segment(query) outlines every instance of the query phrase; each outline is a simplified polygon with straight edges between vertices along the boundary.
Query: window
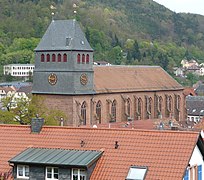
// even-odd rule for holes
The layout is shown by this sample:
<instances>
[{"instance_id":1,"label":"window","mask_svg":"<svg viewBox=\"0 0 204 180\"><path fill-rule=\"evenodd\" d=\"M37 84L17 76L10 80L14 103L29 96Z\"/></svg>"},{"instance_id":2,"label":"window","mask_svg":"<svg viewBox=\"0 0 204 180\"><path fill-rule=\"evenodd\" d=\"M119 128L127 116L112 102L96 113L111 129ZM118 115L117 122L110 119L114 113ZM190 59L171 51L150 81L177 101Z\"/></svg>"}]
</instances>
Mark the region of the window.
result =
<instances>
[{"instance_id":1,"label":"window","mask_svg":"<svg viewBox=\"0 0 204 180\"><path fill-rule=\"evenodd\" d=\"M126 178L126 180L144 180L145 178L146 173L147 171L147 167L137 167L131 166L133 167L130 167L128 174Z\"/></svg>"},{"instance_id":2,"label":"window","mask_svg":"<svg viewBox=\"0 0 204 180\"><path fill-rule=\"evenodd\" d=\"M190 180L188 179L197 180L202 180L202 165L196 166L198 165L193 165L191 166L189 165L186 171L184 176L184 180Z\"/></svg>"},{"instance_id":3,"label":"window","mask_svg":"<svg viewBox=\"0 0 204 180\"><path fill-rule=\"evenodd\" d=\"M81 106L81 116L82 120L81 118L82 123L81 121L82 125L86 125L86 102L83 102Z\"/></svg>"},{"instance_id":4,"label":"window","mask_svg":"<svg viewBox=\"0 0 204 180\"><path fill-rule=\"evenodd\" d=\"M187 169L185 173L184 180L189 180L189 170Z\"/></svg>"},{"instance_id":5,"label":"window","mask_svg":"<svg viewBox=\"0 0 204 180\"><path fill-rule=\"evenodd\" d=\"M77 63L80 64L80 54L78 54L77 57Z\"/></svg>"},{"instance_id":6,"label":"window","mask_svg":"<svg viewBox=\"0 0 204 180\"><path fill-rule=\"evenodd\" d=\"M97 119L99 122L100 124L101 122L101 101L98 101L96 105L96 111Z\"/></svg>"},{"instance_id":7,"label":"window","mask_svg":"<svg viewBox=\"0 0 204 180\"><path fill-rule=\"evenodd\" d=\"M52 54L52 62L55 62L56 60L56 55L54 54Z\"/></svg>"},{"instance_id":8,"label":"window","mask_svg":"<svg viewBox=\"0 0 204 180\"><path fill-rule=\"evenodd\" d=\"M180 105L181 99L179 95L176 95L176 106L177 110L180 110Z\"/></svg>"},{"instance_id":9,"label":"window","mask_svg":"<svg viewBox=\"0 0 204 180\"><path fill-rule=\"evenodd\" d=\"M151 105L152 107L152 100L151 96L150 99L147 95L146 98L146 114L147 118L146 116L147 119L151 118L152 109Z\"/></svg>"},{"instance_id":10,"label":"window","mask_svg":"<svg viewBox=\"0 0 204 180\"><path fill-rule=\"evenodd\" d=\"M169 116L172 111L172 103L173 105L172 101L172 97L168 95L164 96L166 97L166 117L170 117Z\"/></svg>"},{"instance_id":11,"label":"window","mask_svg":"<svg viewBox=\"0 0 204 180\"><path fill-rule=\"evenodd\" d=\"M63 62L67 62L67 54L64 53L63 56Z\"/></svg>"},{"instance_id":12,"label":"window","mask_svg":"<svg viewBox=\"0 0 204 180\"><path fill-rule=\"evenodd\" d=\"M136 113L139 120L139 115L141 119L142 111L142 100L143 99L139 98L137 100L137 108Z\"/></svg>"},{"instance_id":13,"label":"window","mask_svg":"<svg viewBox=\"0 0 204 180\"><path fill-rule=\"evenodd\" d=\"M70 46L71 42L71 37L67 37L66 40L66 46Z\"/></svg>"},{"instance_id":14,"label":"window","mask_svg":"<svg viewBox=\"0 0 204 180\"><path fill-rule=\"evenodd\" d=\"M169 111L172 111L173 100L171 96L169 96Z\"/></svg>"},{"instance_id":15,"label":"window","mask_svg":"<svg viewBox=\"0 0 204 180\"><path fill-rule=\"evenodd\" d=\"M58 180L59 175L59 171L57 167L46 167L46 180Z\"/></svg>"},{"instance_id":16,"label":"window","mask_svg":"<svg viewBox=\"0 0 204 180\"><path fill-rule=\"evenodd\" d=\"M126 111L128 116L130 117L130 113L131 109L130 111L131 107L130 100L128 97L127 102L127 111Z\"/></svg>"},{"instance_id":17,"label":"window","mask_svg":"<svg viewBox=\"0 0 204 180\"><path fill-rule=\"evenodd\" d=\"M87 174L86 176L86 171L83 169L72 169L72 180L86 180Z\"/></svg>"},{"instance_id":18,"label":"window","mask_svg":"<svg viewBox=\"0 0 204 180\"><path fill-rule=\"evenodd\" d=\"M61 54L58 54L57 58L58 56L58 62L61 62Z\"/></svg>"},{"instance_id":19,"label":"window","mask_svg":"<svg viewBox=\"0 0 204 180\"><path fill-rule=\"evenodd\" d=\"M150 96L149 101L149 108L148 108L151 115L152 111L152 98Z\"/></svg>"},{"instance_id":20,"label":"window","mask_svg":"<svg viewBox=\"0 0 204 180\"><path fill-rule=\"evenodd\" d=\"M198 180L202 180L202 165L199 165L198 168Z\"/></svg>"},{"instance_id":21,"label":"window","mask_svg":"<svg viewBox=\"0 0 204 180\"><path fill-rule=\"evenodd\" d=\"M86 57L86 64L89 64L89 54L87 54Z\"/></svg>"},{"instance_id":22,"label":"window","mask_svg":"<svg viewBox=\"0 0 204 180\"><path fill-rule=\"evenodd\" d=\"M85 62L85 55L83 53L82 58L82 64L86 63Z\"/></svg>"},{"instance_id":23,"label":"window","mask_svg":"<svg viewBox=\"0 0 204 180\"><path fill-rule=\"evenodd\" d=\"M161 96L159 98L159 104L158 109L159 107L158 111L161 112L162 110L162 102L163 100Z\"/></svg>"},{"instance_id":24,"label":"window","mask_svg":"<svg viewBox=\"0 0 204 180\"><path fill-rule=\"evenodd\" d=\"M44 62L45 61L45 57L44 54L41 54L41 62Z\"/></svg>"},{"instance_id":25,"label":"window","mask_svg":"<svg viewBox=\"0 0 204 180\"><path fill-rule=\"evenodd\" d=\"M47 62L50 62L50 54L47 54Z\"/></svg>"},{"instance_id":26,"label":"window","mask_svg":"<svg viewBox=\"0 0 204 180\"><path fill-rule=\"evenodd\" d=\"M114 100L111 107L111 120L112 122L116 122L116 100Z\"/></svg>"},{"instance_id":27,"label":"window","mask_svg":"<svg viewBox=\"0 0 204 180\"><path fill-rule=\"evenodd\" d=\"M25 165L17 165L17 178L24 178L28 179L29 177L29 166Z\"/></svg>"}]
</instances>

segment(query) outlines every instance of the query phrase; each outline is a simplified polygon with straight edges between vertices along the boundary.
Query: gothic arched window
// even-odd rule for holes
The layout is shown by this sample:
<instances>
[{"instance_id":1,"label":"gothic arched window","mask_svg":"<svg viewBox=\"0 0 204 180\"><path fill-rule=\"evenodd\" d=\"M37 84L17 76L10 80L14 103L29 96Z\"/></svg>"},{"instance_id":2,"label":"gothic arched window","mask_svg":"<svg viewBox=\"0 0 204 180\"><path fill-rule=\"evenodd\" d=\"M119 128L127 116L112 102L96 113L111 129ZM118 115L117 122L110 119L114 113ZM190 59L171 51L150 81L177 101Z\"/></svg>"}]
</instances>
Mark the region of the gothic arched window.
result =
<instances>
[{"instance_id":1,"label":"gothic arched window","mask_svg":"<svg viewBox=\"0 0 204 180\"><path fill-rule=\"evenodd\" d=\"M61 62L61 54L58 54L58 62Z\"/></svg>"},{"instance_id":2,"label":"gothic arched window","mask_svg":"<svg viewBox=\"0 0 204 180\"><path fill-rule=\"evenodd\" d=\"M163 100L161 96L159 98L159 106L157 107L160 109L158 109L160 113L162 110L162 102Z\"/></svg>"},{"instance_id":3,"label":"gothic arched window","mask_svg":"<svg viewBox=\"0 0 204 180\"><path fill-rule=\"evenodd\" d=\"M86 63L85 62L85 55L83 53L82 58L82 64Z\"/></svg>"},{"instance_id":4,"label":"gothic arched window","mask_svg":"<svg viewBox=\"0 0 204 180\"><path fill-rule=\"evenodd\" d=\"M115 99L112 103L111 110L111 121L116 122L116 101Z\"/></svg>"},{"instance_id":5,"label":"gothic arched window","mask_svg":"<svg viewBox=\"0 0 204 180\"><path fill-rule=\"evenodd\" d=\"M87 54L86 57L86 64L89 64L89 54Z\"/></svg>"},{"instance_id":6,"label":"gothic arched window","mask_svg":"<svg viewBox=\"0 0 204 180\"><path fill-rule=\"evenodd\" d=\"M77 64L80 64L80 58L81 58L79 53L77 56Z\"/></svg>"},{"instance_id":7,"label":"gothic arched window","mask_svg":"<svg viewBox=\"0 0 204 180\"><path fill-rule=\"evenodd\" d=\"M142 115L142 99L140 98L138 98L137 107L137 113L139 117L140 115L140 119Z\"/></svg>"},{"instance_id":8,"label":"gothic arched window","mask_svg":"<svg viewBox=\"0 0 204 180\"><path fill-rule=\"evenodd\" d=\"M172 105L173 105L173 101L172 96L169 96L169 111L171 112L173 108Z\"/></svg>"},{"instance_id":9,"label":"gothic arched window","mask_svg":"<svg viewBox=\"0 0 204 180\"><path fill-rule=\"evenodd\" d=\"M47 62L50 62L50 53L49 55L48 53L46 58Z\"/></svg>"},{"instance_id":10,"label":"gothic arched window","mask_svg":"<svg viewBox=\"0 0 204 180\"><path fill-rule=\"evenodd\" d=\"M67 54L65 52L63 55L63 62L67 62Z\"/></svg>"},{"instance_id":11,"label":"gothic arched window","mask_svg":"<svg viewBox=\"0 0 204 180\"><path fill-rule=\"evenodd\" d=\"M45 60L45 55L43 54L41 54L41 62L44 62Z\"/></svg>"},{"instance_id":12,"label":"gothic arched window","mask_svg":"<svg viewBox=\"0 0 204 180\"><path fill-rule=\"evenodd\" d=\"M150 96L149 101L149 107L148 108L151 115L152 112L152 98Z\"/></svg>"},{"instance_id":13,"label":"gothic arched window","mask_svg":"<svg viewBox=\"0 0 204 180\"><path fill-rule=\"evenodd\" d=\"M130 118L131 107L130 100L128 97L127 102L127 114Z\"/></svg>"},{"instance_id":14,"label":"gothic arched window","mask_svg":"<svg viewBox=\"0 0 204 180\"><path fill-rule=\"evenodd\" d=\"M101 101L99 100L96 105L96 111L97 119L99 122L100 124L101 122Z\"/></svg>"},{"instance_id":15,"label":"gothic arched window","mask_svg":"<svg viewBox=\"0 0 204 180\"><path fill-rule=\"evenodd\" d=\"M81 106L81 119L82 117L81 121L82 119L82 125L86 125L86 102L84 101Z\"/></svg>"},{"instance_id":16,"label":"gothic arched window","mask_svg":"<svg viewBox=\"0 0 204 180\"><path fill-rule=\"evenodd\" d=\"M180 105L181 99L179 95L177 95L176 102L176 106L177 110L180 110Z\"/></svg>"},{"instance_id":17,"label":"gothic arched window","mask_svg":"<svg viewBox=\"0 0 204 180\"><path fill-rule=\"evenodd\" d=\"M56 55L54 54L52 54L52 62L55 62L56 60Z\"/></svg>"}]
</instances>

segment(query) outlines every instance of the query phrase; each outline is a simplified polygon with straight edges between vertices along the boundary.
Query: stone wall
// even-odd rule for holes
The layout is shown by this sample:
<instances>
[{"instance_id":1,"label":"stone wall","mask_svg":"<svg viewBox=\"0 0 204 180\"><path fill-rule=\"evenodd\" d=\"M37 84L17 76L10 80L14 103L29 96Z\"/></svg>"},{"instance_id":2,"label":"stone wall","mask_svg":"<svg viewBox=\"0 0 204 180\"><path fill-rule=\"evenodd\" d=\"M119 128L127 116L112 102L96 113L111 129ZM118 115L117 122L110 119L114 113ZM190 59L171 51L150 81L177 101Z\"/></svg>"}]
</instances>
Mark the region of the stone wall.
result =
<instances>
[{"instance_id":1,"label":"stone wall","mask_svg":"<svg viewBox=\"0 0 204 180\"><path fill-rule=\"evenodd\" d=\"M48 107L53 108L59 109L65 112L68 118L65 125L70 125L77 126L84 125L81 118L81 106L83 102L86 102L86 125L92 125L97 124L96 111L96 105L99 100L101 101L102 107L101 106L102 112L101 123L109 123L111 119L110 113L111 109L111 103L116 99L116 122L127 121L128 116L134 119L134 120L141 119L149 119L166 118L170 118L175 119L178 121L182 120L186 117L185 102L184 96L182 90L175 91L170 91L145 92L118 93L111 94L84 95L71 96L67 95L41 95L45 97L45 102ZM138 116L136 113L137 104L136 101L137 98L141 98L142 102L142 113ZM167 113L166 97L167 95L172 97L172 103L171 112ZM162 101L161 102L161 112L158 112L157 107L155 107L155 96L161 97ZM151 112L149 115L147 112L146 102L146 98L151 98ZM130 113L131 114L127 115L127 111L126 102L128 98L130 101ZM176 97L180 97L179 109L176 108L177 104Z\"/></svg>"}]
</instances>

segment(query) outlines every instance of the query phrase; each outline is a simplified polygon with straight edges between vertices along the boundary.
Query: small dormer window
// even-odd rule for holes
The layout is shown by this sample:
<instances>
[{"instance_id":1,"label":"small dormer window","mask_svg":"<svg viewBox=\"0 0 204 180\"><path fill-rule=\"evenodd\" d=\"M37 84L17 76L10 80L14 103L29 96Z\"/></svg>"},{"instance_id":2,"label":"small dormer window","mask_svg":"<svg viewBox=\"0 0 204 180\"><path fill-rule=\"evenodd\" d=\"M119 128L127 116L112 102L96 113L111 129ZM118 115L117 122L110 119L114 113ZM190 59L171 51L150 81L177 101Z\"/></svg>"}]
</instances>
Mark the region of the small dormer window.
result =
<instances>
[{"instance_id":1,"label":"small dormer window","mask_svg":"<svg viewBox=\"0 0 204 180\"><path fill-rule=\"evenodd\" d=\"M75 168L73 169L72 170L72 179L75 180L86 180L87 178L86 179L87 175L87 174L85 169L79 169Z\"/></svg>"},{"instance_id":2,"label":"small dormer window","mask_svg":"<svg viewBox=\"0 0 204 180\"><path fill-rule=\"evenodd\" d=\"M17 165L17 178L25 179L29 179L29 166L25 165Z\"/></svg>"},{"instance_id":3,"label":"small dormer window","mask_svg":"<svg viewBox=\"0 0 204 180\"><path fill-rule=\"evenodd\" d=\"M132 166L131 166L129 170L128 174L126 178L126 180L144 180L147 172L147 167Z\"/></svg>"},{"instance_id":4,"label":"small dormer window","mask_svg":"<svg viewBox=\"0 0 204 180\"><path fill-rule=\"evenodd\" d=\"M71 44L71 39L72 41L71 37L67 37L66 40L66 46L70 46Z\"/></svg>"},{"instance_id":5,"label":"small dormer window","mask_svg":"<svg viewBox=\"0 0 204 180\"><path fill-rule=\"evenodd\" d=\"M53 179L58 180L59 178L59 171L58 167L46 167L46 180L55 180Z\"/></svg>"},{"instance_id":6,"label":"small dormer window","mask_svg":"<svg viewBox=\"0 0 204 180\"><path fill-rule=\"evenodd\" d=\"M81 44L84 45L84 41L82 39Z\"/></svg>"}]
</instances>

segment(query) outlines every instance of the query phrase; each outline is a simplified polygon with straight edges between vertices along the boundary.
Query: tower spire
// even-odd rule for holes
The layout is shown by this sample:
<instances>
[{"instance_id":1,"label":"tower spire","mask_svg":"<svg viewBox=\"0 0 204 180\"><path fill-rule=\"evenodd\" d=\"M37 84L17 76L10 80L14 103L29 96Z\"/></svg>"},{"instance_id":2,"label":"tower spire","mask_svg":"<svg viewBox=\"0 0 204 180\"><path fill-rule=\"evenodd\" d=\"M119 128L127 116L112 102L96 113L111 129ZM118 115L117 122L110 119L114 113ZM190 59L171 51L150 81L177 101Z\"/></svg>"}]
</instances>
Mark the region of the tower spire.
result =
<instances>
[{"instance_id":1,"label":"tower spire","mask_svg":"<svg viewBox=\"0 0 204 180\"><path fill-rule=\"evenodd\" d=\"M55 10L58 9L53 5L51 3L50 7L51 11L52 21L54 21Z\"/></svg>"},{"instance_id":2,"label":"tower spire","mask_svg":"<svg viewBox=\"0 0 204 180\"><path fill-rule=\"evenodd\" d=\"M77 11L77 9L79 6L78 7L76 3L73 3L73 11L75 19L76 19Z\"/></svg>"}]
</instances>

